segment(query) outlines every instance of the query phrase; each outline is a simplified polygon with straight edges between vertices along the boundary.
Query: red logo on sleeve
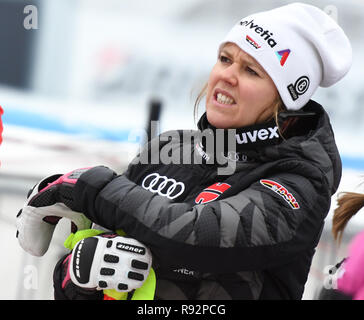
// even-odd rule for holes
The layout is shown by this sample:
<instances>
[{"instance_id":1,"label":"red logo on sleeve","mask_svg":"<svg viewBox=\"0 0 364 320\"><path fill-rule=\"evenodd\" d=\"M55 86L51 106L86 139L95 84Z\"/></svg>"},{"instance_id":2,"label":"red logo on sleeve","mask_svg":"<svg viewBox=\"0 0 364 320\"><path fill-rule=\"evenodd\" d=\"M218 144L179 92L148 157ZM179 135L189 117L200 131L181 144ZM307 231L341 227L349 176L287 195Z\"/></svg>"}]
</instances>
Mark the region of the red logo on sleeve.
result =
<instances>
[{"instance_id":1,"label":"red logo on sleeve","mask_svg":"<svg viewBox=\"0 0 364 320\"><path fill-rule=\"evenodd\" d=\"M206 188L196 197L195 202L197 204L204 204L215 200L224 192L232 186L226 183L220 183L218 182Z\"/></svg>"},{"instance_id":2,"label":"red logo on sleeve","mask_svg":"<svg viewBox=\"0 0 364 320\"><path fill-rule=\"evenodd\" d=\"M300 207L294 196L283 186L277 182L276 182L272 180L263 179L259 181L262 185L268 188L282 197L292 208L293 209L299 209Z\"/></svg>"}]
</instances>

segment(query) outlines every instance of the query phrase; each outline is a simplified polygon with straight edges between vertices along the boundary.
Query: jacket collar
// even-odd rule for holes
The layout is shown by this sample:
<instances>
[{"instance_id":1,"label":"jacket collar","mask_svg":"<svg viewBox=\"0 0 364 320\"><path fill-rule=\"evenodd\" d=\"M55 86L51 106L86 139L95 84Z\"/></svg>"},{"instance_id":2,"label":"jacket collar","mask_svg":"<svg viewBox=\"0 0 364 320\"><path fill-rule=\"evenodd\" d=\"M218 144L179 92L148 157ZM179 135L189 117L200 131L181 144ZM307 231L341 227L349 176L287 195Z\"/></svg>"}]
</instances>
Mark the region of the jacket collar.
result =
<instances>
[{"instance_id":1,"label":"jacket collar","mask_svg":"<svg viewBox=\"0 0 364 320\"><path fill-rule=\"evenodd\" d=\"M231 160L241 160L248 161L248 151L253 151L259 148L280 143L282 139L279 133L278 127L274 119L265 123L243 127L235 129L219 129L210 124L208 120L205 112L201 117L198 123L198 128L201 134L200 142L196 146L197 150L204 158L219 157L217 156L227 157Z\"/></svg>"}]
</instances>

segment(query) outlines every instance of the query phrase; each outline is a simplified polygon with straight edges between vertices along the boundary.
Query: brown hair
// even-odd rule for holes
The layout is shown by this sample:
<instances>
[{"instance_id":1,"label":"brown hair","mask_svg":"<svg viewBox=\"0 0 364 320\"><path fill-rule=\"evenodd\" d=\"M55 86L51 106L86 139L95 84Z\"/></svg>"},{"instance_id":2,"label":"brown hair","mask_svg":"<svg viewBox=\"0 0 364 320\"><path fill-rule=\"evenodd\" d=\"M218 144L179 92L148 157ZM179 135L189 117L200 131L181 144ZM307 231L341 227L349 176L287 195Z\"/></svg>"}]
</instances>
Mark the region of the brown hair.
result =
<instances>
[{"instance_id":1,"label":"brown hair","mask_svg":"<svg viewBox=\"0 0 364 320\"><path fill-rule=\"evenodd\" d=\"M278 94L278 99L275 101L273 117L278 127L280 132L281 132L278 120L278 116L280 112L286 110L282 100ZM195 123L197 123L198 111L198 107L201 101L204 97L206 94L208 83L205 83L205 84L202 88L197 97L194 104L194 119Z\"/></svg>"},{"instance_id":2,"label":"brown hair","mask_svg":"<svg viewBox=\"0 0 364 320\"><path fill-rule=\"evenodd\" d=\"M207 81L204 86L203 86L196 99L194 105L194 118L195 124L197 123L198 119L198 107L201 101L206 94L207 89L208 85Z\"/></svg>"},{"instance_id":3,"label":"brown hair","mask_svg":"<svg viewBox=\"0 0 364 320\"><path fill-rule=\"evenodd\" d=\"M344 230L348 222L364 205L364 194L351 192L347 192L340 194L337 201L338 207L334 211L333 219L332 232L335 239L339 243L341 242Z\"/></svg>"}]
</instances>

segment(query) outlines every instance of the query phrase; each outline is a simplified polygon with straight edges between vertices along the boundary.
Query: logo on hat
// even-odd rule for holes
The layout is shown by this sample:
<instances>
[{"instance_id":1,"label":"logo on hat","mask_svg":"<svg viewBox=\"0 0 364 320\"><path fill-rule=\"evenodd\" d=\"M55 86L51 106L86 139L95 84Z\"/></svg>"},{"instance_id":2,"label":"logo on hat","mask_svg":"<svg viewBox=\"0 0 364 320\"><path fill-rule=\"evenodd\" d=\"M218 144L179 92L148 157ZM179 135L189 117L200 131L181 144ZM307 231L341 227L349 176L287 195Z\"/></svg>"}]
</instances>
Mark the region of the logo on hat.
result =
<instances>
[{"instance_id":1,"label":"logo on hat","mask_svg":"<svg viewBox=\"0 0 364 320\"><path fill-rule=\"evenodd\" d=\"M263 38L271 48L275 47L277 44L277 43L273 37L273 33L268 30L269 29L265 30L262 27L257 24L255 24L254 20L249 21L247 20L243 21L240 21L240 25L248 28L253 30Z\"/></svg>"},{"instance_id":2,"label":"logo on hat","mask_svg":"<svg viewBox=\"0 0 364 320\"><path fill-rule=\"evenodd\" d=\"M308 77L306 76L301 76L300 78L296 80L295 84L290 84L287 88L293 100L294 101L298 99L300 95L302 95L308 90L310 83L310 81Z\"/></svg>"},{"instance_id":3,"label":"logo on hat","mask_svg":"<svg viewBox=\"0 0 364 320\"><path fill-rule=\"evenodd\" d=\"M256 48L257 49L259 49L261 46L248 35L246 37L246 41Z\"/></svg>"},{"instance_id":4,"label":"logo on hat","mask_svg":"<svg viewBox=\"0 0 364 320\"><path fill-rule=\"evenodd\" d=\"M289 55L291 51L290 49L286 49L286 50L277 51L276 54L277 57L280 62L280 65L283 66L284 66L285 62L286 62Z\"/></svg>"}]
</instances>

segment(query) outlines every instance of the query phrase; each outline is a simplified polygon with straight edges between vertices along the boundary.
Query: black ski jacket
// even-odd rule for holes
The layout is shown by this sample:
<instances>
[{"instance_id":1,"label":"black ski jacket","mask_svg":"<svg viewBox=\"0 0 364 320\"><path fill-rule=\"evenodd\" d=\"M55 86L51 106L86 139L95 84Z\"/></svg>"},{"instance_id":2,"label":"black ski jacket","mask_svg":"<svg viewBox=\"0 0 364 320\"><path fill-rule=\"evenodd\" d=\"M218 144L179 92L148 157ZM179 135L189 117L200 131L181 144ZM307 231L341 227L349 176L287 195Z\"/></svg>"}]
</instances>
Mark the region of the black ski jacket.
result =
<instances>
[{"instance_id":1,"label":"black ski jacket","mask_svg":"<svg viewBox=\"0 0 364 320\"><path fill-rule=\"evenodd\" d=\"M223 176L218 170L220 163L211 164L207 161L211 155L205 152L204 140L197 138L192 142L182 138L184 134L196 132L190 131L166 132L146 145L124 174L116 175L104 167L96 167L82 174L75 187L75 198L77 209L99 225L112 230L122 229L130 236L142 242L151 249L157 280L156 299L301 299L313 256L331 203L331 197L337 189L341 178L341 162L328 116L322 107L312 100L295 117L296 121L281 140L270 127L256 129L249 127L236 131L237 152L233 153L224 151L224 155L236 164L235 173ZM211 128L204 115L199 123L199 131ZM171 164L166 164L168 159L158 159L161 154L172 156Z\"/></svg>"}]
</instances>

